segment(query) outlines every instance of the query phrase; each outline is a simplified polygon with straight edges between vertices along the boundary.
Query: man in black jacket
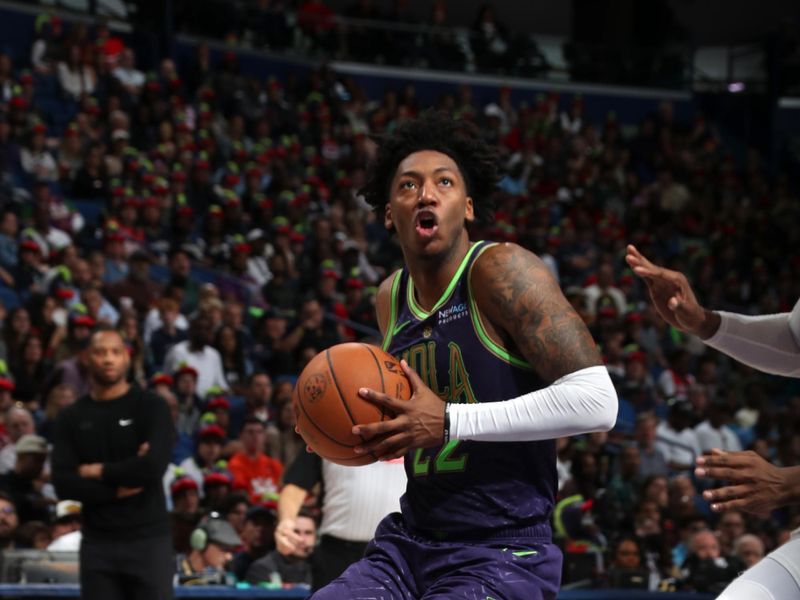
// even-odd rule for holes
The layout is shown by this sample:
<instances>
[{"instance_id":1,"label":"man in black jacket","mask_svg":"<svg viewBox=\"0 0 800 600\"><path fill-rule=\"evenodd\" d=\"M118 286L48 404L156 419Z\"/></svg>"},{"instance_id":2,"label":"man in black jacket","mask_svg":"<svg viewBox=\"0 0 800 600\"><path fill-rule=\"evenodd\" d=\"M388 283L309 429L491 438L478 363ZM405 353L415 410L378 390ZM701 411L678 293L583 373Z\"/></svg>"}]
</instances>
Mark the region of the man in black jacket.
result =
<instances>
[{"instance_id":1,"label":"man in black jacket","mask_svg":"<svg viewBox=\"0 0 800 600\"><path fill-rule=\"evenodd\" d=\"M161 479L169 461L174 432L167 405L159 396L132 386L125 381L129 363L129 356L120 334L111 327L99 326L90 338L88 356L91 392L60 413L56 423L52 470L54 483L59 497L80 500L83 504L83 539L80 552L80 575L83 598L110 600L128 598L159 600L172 598L172 582L174 563L168 516Z\"/></svg>"}]
</instances>

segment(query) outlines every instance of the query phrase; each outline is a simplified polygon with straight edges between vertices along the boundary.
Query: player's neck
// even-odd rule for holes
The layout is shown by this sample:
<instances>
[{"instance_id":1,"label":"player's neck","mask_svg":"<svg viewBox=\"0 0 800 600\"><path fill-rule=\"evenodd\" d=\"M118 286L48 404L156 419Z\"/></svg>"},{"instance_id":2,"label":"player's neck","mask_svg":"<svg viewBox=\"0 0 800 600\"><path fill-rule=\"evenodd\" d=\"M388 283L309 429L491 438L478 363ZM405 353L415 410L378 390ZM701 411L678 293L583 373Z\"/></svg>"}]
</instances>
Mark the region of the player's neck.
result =
<instances>
[{"instance_id":1,"label":"player's neck","mask_svg":"<svg viewBox=\"0 0 800 600\"><path fill-rule=\"evenodd\" d=\"M447 254L438 257L428 258L407 257L406 262L414 285L416 300L420 307L426 310L432 309L439 300L452 279L470 248L470 242L465 230Z\"/></svg>"},{"instance_id":2,"label":"player's neck","mask_svg":"<svg viewBox=\"0 0 800 600\"><path fill-rule=\"evenodd\" d=\"M130 388L130 384L127 381L123 380L110 386L100 385L95 382L92 383L90 395L93 400L100 401L112 400L122 396L128 392Z\"/></svg>"}]
</instances>

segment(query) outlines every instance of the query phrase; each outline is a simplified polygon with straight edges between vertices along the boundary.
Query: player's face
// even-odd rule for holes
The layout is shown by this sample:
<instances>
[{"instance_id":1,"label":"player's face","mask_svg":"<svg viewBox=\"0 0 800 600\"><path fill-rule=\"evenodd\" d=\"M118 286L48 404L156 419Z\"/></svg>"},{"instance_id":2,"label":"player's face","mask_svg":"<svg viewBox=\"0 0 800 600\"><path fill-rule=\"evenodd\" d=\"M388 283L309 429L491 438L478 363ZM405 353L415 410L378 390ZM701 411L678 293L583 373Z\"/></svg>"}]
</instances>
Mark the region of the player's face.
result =
<instances>
[{"instance_id":1,"label":"player's face","mask_svg":"<svg viewBox=\"0 0 800 600\"><path fill-rule=\"evenodd\" d=\"M448 252L462 236L466 237L465 222L474 221L473 203L467 192L466 183L456 162L448 155L432 150L413 152L400 162L391 184L389 199L385 209L385 224L387 228L395 228L401 245L405 252L420 255L435 256Z\"/></svg>"},{"instance_id":2,"label":"player's face","mask_svg":"<svg viewBox=\"0 0 800 600\"><path fill-rule=\"evenodd\" d=\"M107 386L115 385L124 379L127 373L129 364L129 355L120 335L115 332L98 332L92 337L89 349L89 369L92 376L97 383Z\"/></svg>"}]
</instances>

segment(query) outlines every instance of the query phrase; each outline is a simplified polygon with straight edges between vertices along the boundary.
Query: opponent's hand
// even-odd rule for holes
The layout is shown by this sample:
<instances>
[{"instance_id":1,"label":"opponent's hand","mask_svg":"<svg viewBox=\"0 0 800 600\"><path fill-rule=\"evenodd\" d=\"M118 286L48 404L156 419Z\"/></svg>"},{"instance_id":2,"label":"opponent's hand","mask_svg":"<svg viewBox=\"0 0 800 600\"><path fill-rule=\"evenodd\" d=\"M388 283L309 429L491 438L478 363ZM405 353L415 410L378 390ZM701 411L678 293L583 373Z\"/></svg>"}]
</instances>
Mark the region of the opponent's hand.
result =
<instances>
[{"instance_id":1,"label":"opponent's hand","mask_svg":"<svg viewBox=\"0 0 800 600\"><path fill-rule=\"evenodd\" d=\"M695 474L699 477L728 481L729 485L703 492L703 498L711 502L711 509L716 512L722 512L728 510L738 510L762 516L766 516L773 510L788 503L789 481L789 470L772 465L753 451L727 452L714 448L711 454L697 458Z\"/></svg>"},{"instance_id":2,"label":"opponent's hand","mask_svg":"<svg viewBox=\"0 0 800 600\"><path fill-rule=\"evenodd\" d=\"M415 371L413 371L403 359L401 366L411 385L412 397L407 401L391 397L386 394L365 388L359 390L360 396L396 416L391 419L375 423L355 425L352 430L353 434L362 437L365 443L355 448L356 455L371 453L380 460L388 460L404 456L411 449L430 447L440 444L443 440L445 402L426 385Z\"/></svg>"},{"instance_id":3,"label":"opponent's hand","mask_svg":"<svg viewBox=\"0 0 800 600\"><path fill-rule=\"evenodd\" d=\"M632 245L628 245L625 259L634 272L645 281L652 301L659 315L671 325L679 329L699 336L704 339L710 337L719 326L719 316L700 305L687 279L682 273L654 265Z\"/></svg>"},{"instance_id":4,"label":"opponent's hand","mask_svg":"<svg viewBox=\"0 0 800 600\"><path fill-rule=\"evenodd\" d=\"M302 538L295 532L296 522L294 518L284 518L278 524L275 529L274 537L277 551L284 556L293 556L298 554L303 546Z\"/></svg>"}]
</instances>

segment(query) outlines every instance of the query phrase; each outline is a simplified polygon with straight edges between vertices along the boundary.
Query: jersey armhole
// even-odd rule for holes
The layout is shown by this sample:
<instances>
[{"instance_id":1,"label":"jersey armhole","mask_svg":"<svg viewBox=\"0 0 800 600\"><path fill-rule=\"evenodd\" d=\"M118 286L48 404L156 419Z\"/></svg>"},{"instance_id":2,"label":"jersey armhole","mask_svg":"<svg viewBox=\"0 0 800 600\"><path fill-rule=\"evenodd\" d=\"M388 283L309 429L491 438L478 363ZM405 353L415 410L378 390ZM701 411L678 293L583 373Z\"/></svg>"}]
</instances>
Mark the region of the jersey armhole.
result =
<instances>
[{"instance_id":1,"label":"jersey armhole","mask_svg":"<svg viewBox=\"0 0 800 600\"><path fill-rule=\"evenodd\" d=\"M467 277L468 296L470 307L470 317L476 336L487 351L496 357L518 368L530 371L534 371L532 367L523 357L513 354L502 346L489 335L485 328L481 314L473 292L472 281L472 271L480 256L488 249L498 244L496 242L487 244L479 250L470 266Z\"/></svg>"},{"instance_id":2,"label":"jersey armhole","mask_svg":"<svg viewBox=\"0 0 800 600\"><path fill-rule=\"evenodd\" d=\"M393 276L390 294L390 314L383 340L381 346L381 347L385 352L387 350L392 340L396 324L399 305L398 304L398 297L402 270L397 270Z\"/></svg>"}]
</instances>

